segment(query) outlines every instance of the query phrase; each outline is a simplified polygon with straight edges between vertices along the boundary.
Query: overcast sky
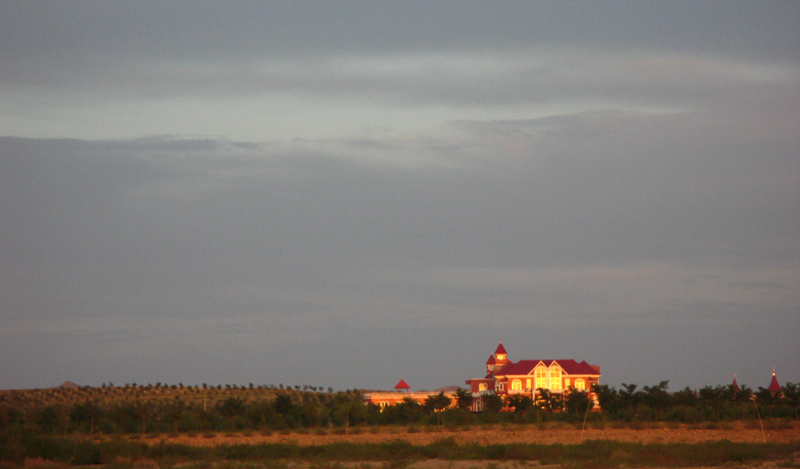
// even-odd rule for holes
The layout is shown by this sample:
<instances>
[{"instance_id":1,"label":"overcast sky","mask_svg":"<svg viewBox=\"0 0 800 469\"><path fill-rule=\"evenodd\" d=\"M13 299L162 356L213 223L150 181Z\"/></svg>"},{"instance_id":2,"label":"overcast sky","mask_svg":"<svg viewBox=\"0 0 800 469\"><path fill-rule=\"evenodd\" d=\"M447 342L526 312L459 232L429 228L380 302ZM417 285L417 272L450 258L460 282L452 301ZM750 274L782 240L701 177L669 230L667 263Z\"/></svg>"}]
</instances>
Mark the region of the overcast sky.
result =
<instances>
[{"instance_id":1,"label":"overcast sky","mask_svg":"<svg viewBox=\"0 0 800 469\"><path fill-rule=\"evenodd\" d=\"M390 389L402 376L415 389L433 389L482 375L489 355L502 340L512 360L573 358L601 366L605 384L670 382L670 390L738 382L754 388L768 385L774 365L781 384L800 379L800 1L441 2L256 2L4 1L0 3L0 388L50 387L62 383L305 384L343 389Z\"/></svg>"}]
</instances>

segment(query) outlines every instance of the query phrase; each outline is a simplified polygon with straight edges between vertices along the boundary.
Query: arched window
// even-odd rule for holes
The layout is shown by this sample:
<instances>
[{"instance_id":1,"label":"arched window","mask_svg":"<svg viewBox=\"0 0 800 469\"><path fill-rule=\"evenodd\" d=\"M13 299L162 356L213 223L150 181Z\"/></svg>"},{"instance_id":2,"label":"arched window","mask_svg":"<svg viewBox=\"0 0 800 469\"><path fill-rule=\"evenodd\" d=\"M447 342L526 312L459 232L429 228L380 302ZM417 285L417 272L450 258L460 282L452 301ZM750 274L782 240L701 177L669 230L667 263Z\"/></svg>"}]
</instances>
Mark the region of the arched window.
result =
<instances>
[{"instance_id":1,"label":"arched window","mask_svg":"<svg viewBox=\"0 0 800 469\"><path fill-rule=\"evenodd\" d=\"M540 366L536 368L535 373L535 387L538 388L549 389L547 378L547 371L545 367Z\"/></svg>"},{"instance_id":2,"label":"arched window","mask_svg":"<svg viewBox=\"0 0 800 469\"><path fill-rule=\"evenodd\" d=\"M522 389L522 383L520 379L514 379L512 382L511 386L511 390L516 391L521 391Z\"/></svg>"},{"instance_id":3,"label":"arched window","mask_svg":"<svg viewBox=\"0 0 800 469\"><path fill-rule=\"evenodd\" d=\"M550 369L550 390L562 390L561 371L557 366Z\"/></svg>"}]
</instances>

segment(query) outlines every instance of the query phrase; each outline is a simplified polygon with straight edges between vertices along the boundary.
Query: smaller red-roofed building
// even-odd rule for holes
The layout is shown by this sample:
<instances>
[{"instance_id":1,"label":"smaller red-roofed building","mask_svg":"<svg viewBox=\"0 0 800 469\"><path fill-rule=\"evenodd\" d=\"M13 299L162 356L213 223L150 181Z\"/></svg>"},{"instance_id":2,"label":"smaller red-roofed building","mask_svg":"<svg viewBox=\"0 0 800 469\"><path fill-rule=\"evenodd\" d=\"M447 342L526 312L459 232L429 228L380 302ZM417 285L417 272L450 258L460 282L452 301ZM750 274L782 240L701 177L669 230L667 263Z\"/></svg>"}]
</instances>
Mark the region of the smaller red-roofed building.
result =
<instances>
[{"instance_id":1,"label":"smaller red-roofed building","mask_svg":"<svg viewBox=\"0 0 800 469\"><path fill-rule=\"evenodd\" d=\"M451 406L455 406L457 401L456 394L458 387L450 387L438 389L432 392L428 391L419 391L411 392L409 384L402 378L394 388L395 392L372 392L364 394L364 403L376 405L382 409L388 406L393 406L408 400L415 401L422 406L428 398L442 393L451 400Z\"/></svg>"}]
</instances>

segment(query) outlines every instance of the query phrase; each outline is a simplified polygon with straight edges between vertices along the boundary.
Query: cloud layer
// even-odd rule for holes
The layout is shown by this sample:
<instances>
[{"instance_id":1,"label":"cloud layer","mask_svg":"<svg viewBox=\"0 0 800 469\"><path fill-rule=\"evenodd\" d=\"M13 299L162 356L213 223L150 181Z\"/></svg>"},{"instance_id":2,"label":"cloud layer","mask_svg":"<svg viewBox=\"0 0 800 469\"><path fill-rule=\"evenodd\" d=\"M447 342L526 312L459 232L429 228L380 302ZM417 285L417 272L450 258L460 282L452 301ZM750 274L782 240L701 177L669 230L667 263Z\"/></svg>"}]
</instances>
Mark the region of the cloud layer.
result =
<instances>
[{"instance_id":1,"label":"cloud layer","mask_svg":"<svg viewBox=\"0 0 800 469\"><path fill-rule=\"evenodd\" d=\"M795 3L743 4L736 8L701 2L663 5L484 3L340 3L332 7L251 3L182 5L93 3L47 5L7 2L0 6L0 90L5 136L0 138L0 343L1 387L43 387L63 382L305 383L343 388L388 388L402 375L415 386L435 388L474 376L501 339L513 358L577 358L601 365L605 381L699 386L727 382L734 371L748 386L766 386L772 364L790 381L799 381L797 334L800 305L800 179L800 73L796 48L800 10Z\"/></svg>"}]
</instances>

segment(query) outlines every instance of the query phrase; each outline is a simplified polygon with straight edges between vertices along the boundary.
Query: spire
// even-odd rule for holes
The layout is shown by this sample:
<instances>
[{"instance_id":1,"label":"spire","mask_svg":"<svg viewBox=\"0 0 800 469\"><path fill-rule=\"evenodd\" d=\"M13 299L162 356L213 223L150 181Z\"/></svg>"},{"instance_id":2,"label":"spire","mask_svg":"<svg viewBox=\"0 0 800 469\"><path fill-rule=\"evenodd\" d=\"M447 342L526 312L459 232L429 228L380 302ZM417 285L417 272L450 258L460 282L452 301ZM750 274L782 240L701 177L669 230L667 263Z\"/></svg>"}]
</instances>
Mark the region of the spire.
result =
<instances>
[{"instance_id":1,"label":"spire","mask_svg":"<svg viewBox=\"0 0 800 469\"><path fill-rule=\"evenodd\" d=\"M734 372L733 377L733 381L732 386L731 384L734 393L738 393L740 392L740 388L736 380L736 376Z\"/></svg>"},{"instance_id":2,"label":"spire","mask_svg":"<svg viewBox=\"0 0 800 469\"><path fill-rule=\"evenodd\" d=\"M773 366L773 369L772 377L768 390L774 393L778 393L783 391L777 380L775 370Z\"/></svg>"},{"instance_id":3,"label":"spire","mask_svg":"<svg viewBox=\"0 0 800 469\"><path fill-rule=\"evenodd\" d=\"M487 375L492 374L495 368L496 364L496 360L494 355L490 355L490 356L486 363L486 371Z\"/></svg>"},{"instance_id":4,"label":"spire","mask_svg":"<svg viewBox=\"0 0 800 469\"><path fill-rule=\"evenodd\" d=\"M496 368L500 369L504 366L509 362L506 350L501 341L495 352Z\"/></svg>"}]
</instances>

